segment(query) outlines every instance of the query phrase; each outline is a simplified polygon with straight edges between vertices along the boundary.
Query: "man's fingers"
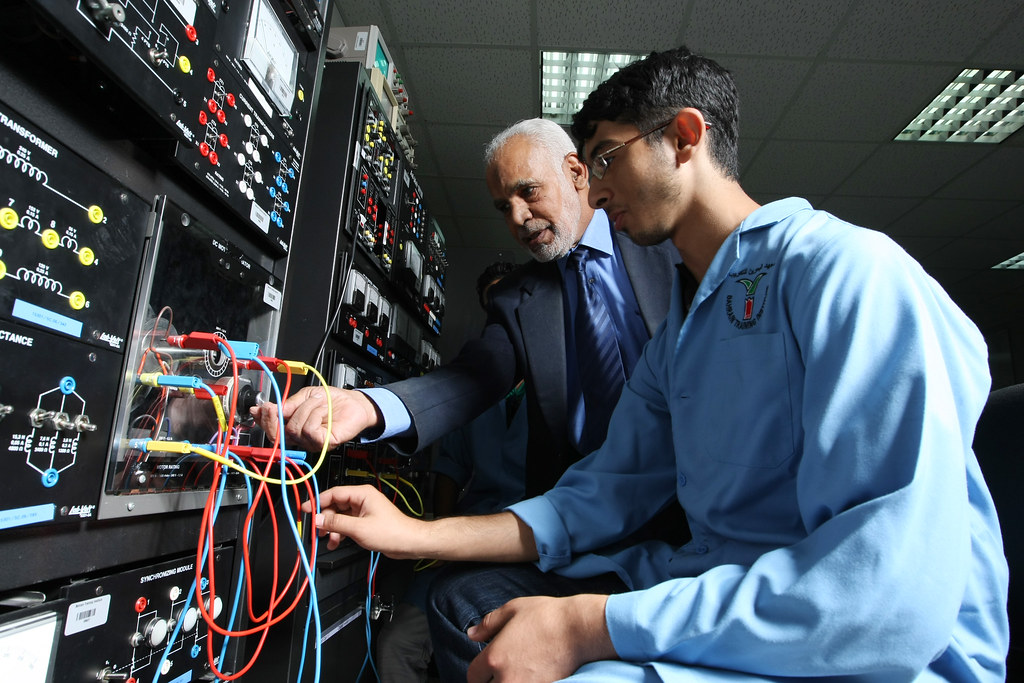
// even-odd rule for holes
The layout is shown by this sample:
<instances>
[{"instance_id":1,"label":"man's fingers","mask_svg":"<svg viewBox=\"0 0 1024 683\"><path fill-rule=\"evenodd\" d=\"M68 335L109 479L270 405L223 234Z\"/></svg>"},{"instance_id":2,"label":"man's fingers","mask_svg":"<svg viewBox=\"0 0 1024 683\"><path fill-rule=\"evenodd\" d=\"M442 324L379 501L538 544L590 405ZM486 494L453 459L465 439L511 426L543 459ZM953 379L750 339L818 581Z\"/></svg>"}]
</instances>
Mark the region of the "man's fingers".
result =
<instances>
[{"instance_id":1,"label":"man's fingers","mask_svg":"<svg viewBox=\"0 0 1024 683\"><path fill-rule=\"evenodd\" d=\"M508 609L507 604L485 615L481 621L476 625L471 627L467 630L467 636L472 640L476 642L486 642L491 640L511 618L512 611Z\"/></svg>"}]
</instances>

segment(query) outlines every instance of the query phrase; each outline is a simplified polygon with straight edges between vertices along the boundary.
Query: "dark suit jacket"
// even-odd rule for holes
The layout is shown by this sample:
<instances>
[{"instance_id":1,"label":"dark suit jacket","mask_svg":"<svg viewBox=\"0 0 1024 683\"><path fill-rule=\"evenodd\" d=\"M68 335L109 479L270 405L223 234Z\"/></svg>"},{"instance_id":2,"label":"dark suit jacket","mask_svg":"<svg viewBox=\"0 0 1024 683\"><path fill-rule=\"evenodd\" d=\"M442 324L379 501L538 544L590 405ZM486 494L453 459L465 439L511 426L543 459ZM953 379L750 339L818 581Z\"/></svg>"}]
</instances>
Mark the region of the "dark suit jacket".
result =
<instances>
[{"instance_id":1,"label":"dark suit jacket","mask_svg":"<svg viewBox=\"0 0 1024 683\"><path fill-rule=\"evenodd\" d=\"M466 424L509 392L524 377L529 427L527 471L527 495L534 495L550 489L562 472L582 455L572 446L569 429L562 280L557 264L532 261L491 288L488 319L481 337L467 343L453 361L424 376L387 385L409 409L416 432L416 442L400 444L409 451L420 450L450 431ZM669 241L652 247L639 247L622 234L614 233L649 335L653 333L667 315L675 266L680 260L677 249Z\"/></svg>"}]
</instances>

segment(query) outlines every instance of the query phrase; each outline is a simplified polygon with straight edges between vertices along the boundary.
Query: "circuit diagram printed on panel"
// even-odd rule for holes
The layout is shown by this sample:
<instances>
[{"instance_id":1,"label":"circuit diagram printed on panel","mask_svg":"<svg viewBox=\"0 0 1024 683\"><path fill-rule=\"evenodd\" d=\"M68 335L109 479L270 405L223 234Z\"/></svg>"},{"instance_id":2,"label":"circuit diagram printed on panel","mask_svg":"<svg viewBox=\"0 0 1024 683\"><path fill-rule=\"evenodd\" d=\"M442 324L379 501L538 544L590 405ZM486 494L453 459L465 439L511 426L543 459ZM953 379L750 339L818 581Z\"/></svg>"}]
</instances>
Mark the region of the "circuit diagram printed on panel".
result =
<instances>
[{"instance_id":1,"label":"circuit diagram printed on panel","mask_svg":"<svg viewBox=\"0 0 1024 683\"><path fill-rule=\"evenodd\" d=\"M147 112L155 117L179 140L174 156L178 163L282 252L288 251L303 148L310 114L313 72L307 62L310 46L296 38L269 0L244 1L232 6L213 0L168 0L138 1L78 0L72 13L58 0L39 0L44 9L73 33L88 51L94 52ZM236 15L248 17L241 25L233 19Z\"/></svg>"},{"instance_id":2,"label":"circuit diagram printed on panel","mask_svg":"<svg viewBox=\"0 0 1024 683\"><path fill-rule=\"evenodd\" d=\"M134 289L150 207L0 102L0 346L6 363L0 375L0 442L9 455L0 466L6 486L0 507L0 529L45 522L94 517L116 393L131 317L132 297L124 294Z\"/></svg>"}]
</instances>

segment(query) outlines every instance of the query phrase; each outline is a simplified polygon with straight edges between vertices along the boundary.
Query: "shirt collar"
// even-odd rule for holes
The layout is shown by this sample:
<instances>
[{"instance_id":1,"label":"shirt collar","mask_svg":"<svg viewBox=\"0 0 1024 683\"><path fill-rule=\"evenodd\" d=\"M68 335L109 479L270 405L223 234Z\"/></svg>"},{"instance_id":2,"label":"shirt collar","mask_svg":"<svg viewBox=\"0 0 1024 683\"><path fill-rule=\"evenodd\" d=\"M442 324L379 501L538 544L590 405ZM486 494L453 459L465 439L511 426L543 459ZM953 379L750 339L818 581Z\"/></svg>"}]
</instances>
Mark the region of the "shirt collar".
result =
<instances>
[{"instance_id":1,"label":"shirt collar","mask_svg":"<svg viewBox=\"0 0 1024 683\"><path fill-rule=\"evenodd\" d=\"M747 216L738 228L736 232L744 232L775 224L800 210L813 209L807 200L797 197L784 198L762 206Z\"/></svg>"},{"instance_id":2,"label":"shirt collar","mask_svg":"<svg viewBox=\"0 0 1024 683\"><path fill-rule=\"evenodd\" d=\"M611 227L606 212L602 209L597 209L593 216L578 244L568 254L557 260L563 272L569 255L581 246L585 246L593 252L595 251L607 256L614 254L614 247L612 239Z\"/></svg>"}]
</instances>

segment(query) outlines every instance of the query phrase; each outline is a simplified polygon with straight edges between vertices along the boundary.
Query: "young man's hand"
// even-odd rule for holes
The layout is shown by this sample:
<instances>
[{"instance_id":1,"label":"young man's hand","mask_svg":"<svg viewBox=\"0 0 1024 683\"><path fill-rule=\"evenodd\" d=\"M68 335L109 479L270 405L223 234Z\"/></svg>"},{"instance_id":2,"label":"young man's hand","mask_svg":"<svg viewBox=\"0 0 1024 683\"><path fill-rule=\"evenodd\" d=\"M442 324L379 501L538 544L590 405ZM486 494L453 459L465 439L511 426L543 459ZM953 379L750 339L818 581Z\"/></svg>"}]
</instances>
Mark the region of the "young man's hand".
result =
<instances>
[{"instance_id":1,"label":"young man's hand","mask_svg":"<svg viewBox=\"0 0 1024 683\"><path fill-rule=\"evenodd\" d=\"M611 642L604 616L607 595L582 594L563 598L545 597L527 597L514 599L485 616L479 624L469 629L467 633L473 641L490 643L470 665L468 672L468 683L483 683L490 680L513 683L549 682L566 678L587 662L619 658Z\"/></svg>"}]
</instances>

